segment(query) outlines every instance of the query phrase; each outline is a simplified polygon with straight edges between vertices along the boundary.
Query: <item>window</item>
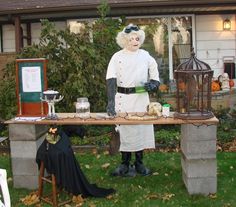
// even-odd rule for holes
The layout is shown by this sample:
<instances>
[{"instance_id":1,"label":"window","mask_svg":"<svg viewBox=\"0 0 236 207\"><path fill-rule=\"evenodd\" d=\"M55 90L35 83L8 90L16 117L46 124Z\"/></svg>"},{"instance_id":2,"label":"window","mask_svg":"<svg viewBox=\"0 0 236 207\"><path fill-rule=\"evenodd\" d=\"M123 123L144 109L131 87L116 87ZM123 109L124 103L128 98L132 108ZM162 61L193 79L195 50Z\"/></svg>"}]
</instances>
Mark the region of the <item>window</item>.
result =
<instances>
[{"instance_id":1,"label":"window","mask_svg":"<svg viewBox=\"0 0 236 207\"><path fill-rule=\"evenodd\" d=\"M161 17L133 18L127 19L128 23L133 23L138 25L145 31L146 37L143 47L145 49L155 58L159 66L160 78L162 83L168 83L173 77L173 70L181 63L189 58L191 50L194 41L192 27L193 29L193 15L187 16L175 16Z\"/></svg>"},{"instance_id":2,"label":"window","mask_svg":"<svg viewBox=\"0 0 236 207\"><path fill-rule=\"evenodd\" d=\"M186 60L190 57L191 47L192 49L194 41L193 30L194 27L193 22L193 15L182 15L180 16L172 16L150 17L139 17L127 18L127 24L130 23L136 24L145 31L146 37L143 47L146 50L155 58L158 64L159 68L160 78L162 83L168 84L169 80L173 80L173 71L178 65ZM86 23L88 24L93 24L93 20L91 19L89 20L68 20L67 24L72 32L77 33L81 33L85 27ZM92 33L91 35L91 41L92 39Z\"/></svg>"}]
</instances>

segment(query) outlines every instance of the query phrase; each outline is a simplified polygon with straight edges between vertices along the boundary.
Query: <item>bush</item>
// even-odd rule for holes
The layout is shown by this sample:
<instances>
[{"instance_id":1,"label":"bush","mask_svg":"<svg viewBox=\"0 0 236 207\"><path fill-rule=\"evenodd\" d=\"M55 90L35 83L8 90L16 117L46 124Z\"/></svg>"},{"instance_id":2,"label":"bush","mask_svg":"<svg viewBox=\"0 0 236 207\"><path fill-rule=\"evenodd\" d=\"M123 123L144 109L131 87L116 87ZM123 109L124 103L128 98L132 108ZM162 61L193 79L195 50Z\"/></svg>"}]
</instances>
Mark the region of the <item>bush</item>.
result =
<instances>
[{"instance_id":1,"label":"bush","mask_svg":"<svg viewBox=\"0 0 236 207\"><path fill-rule=\"evenodd\" d=\"M57 104L57 108L58 112L75 112L74 102L76 101L77 97L86 96L91 104L91 111L104 111L106 104L106 91L105 76L108 63L114 52L118 50L118 47L115 40L116 33L121 27L121 22L117 19L105 18L109 9L108 5L104 2L98 8L100 18L91 26L85 23L85 28L82 33L78 34L71 33L68 29L57 31L54 24L46 20L41 20L42 28L39 44L23 48L22 52L16 56L19 58L44 58L48 59L47 69L48 87L58 91L65 97L61 102ZM16 115L16 96L15 92L16 88L15 81L15 62L8 64L3 72L4 76L0 84L0 117L3 119L9 119Z\"/></svg>"}]
</instances>

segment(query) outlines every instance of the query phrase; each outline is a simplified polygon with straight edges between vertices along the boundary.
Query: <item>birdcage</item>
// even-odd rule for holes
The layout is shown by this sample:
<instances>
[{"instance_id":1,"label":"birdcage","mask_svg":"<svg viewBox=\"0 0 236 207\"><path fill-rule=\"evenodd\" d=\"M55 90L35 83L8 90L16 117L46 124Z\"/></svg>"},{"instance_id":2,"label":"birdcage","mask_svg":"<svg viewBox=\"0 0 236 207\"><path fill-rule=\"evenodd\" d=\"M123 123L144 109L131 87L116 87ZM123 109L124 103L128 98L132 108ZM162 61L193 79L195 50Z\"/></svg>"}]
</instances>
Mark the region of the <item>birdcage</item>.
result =
<instances>
[{"instance_id":1,"label":"birdcage","mask_svg":"<svg viewBox=\"0 0 236 207\"><path fill-rule=\"evenodd\" d=\"M190 58L186 61L177 66L176 70L174 71L174 75L176 80L177 88L176 93L177 105L177 109L174 115L175 117L183 119L206 119L210 118L214 116L211 110L211 85L213 74L213 72L208 64L197 59L195 55L194 50L192 50Z\"/></svg>"}]
</instances>

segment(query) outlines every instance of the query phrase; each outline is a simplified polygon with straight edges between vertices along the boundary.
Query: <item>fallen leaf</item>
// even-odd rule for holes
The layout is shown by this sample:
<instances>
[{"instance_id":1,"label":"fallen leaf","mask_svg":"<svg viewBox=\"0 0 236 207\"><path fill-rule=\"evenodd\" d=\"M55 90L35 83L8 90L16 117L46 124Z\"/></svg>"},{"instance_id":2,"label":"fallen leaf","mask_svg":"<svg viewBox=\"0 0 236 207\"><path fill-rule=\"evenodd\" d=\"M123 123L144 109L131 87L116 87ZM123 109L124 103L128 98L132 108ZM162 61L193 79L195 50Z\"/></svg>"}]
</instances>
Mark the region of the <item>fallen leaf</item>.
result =
<instances>
[{"instance_id":1,"label":"fallen leaf","mask_svg":"<svg viewBox=\"0 0 236 207\"><path fill-rule=\"evenodd\" d=\"M106 198L109 200L113 199L114 196L112 195L108 195Z\"/></svg>"},{"instance_id":2,"label":"fallen leaf","mask_svg":"<svg viewBox=\"0 0 236 207\"><path fill-rule=\"evenodd\" d=\"M150 200L154 199L158 199L159 197L159 195L157 194L150 194L146 196L146 199Z\"/></svg>"},{"instance_id":3,"label":"fallen leaf","mask_svg":"<svg viewBox=\"0 0 236 207\"><path fill-rule=\"evenodd\" d=\"M106 163L101 166L104 170L105 169L108 168L110 165L110 163Z\"/></svg>"},{"instance_id":4,"label":"fallen leaf","mask_svg":"<svg viewBox=\"0 0 236 207\"><path fill-rule=\"evenodd\" d=\"M31 192L29 196L28 194L26 197L20 199L21 202L25 205L32 205L38 203L40 201L38 196L37 193L38 192Z\"/></svg>"},{"instance_id":5,"label":"fallen leaf","mask_svg":"<svg viewBox=\"0 0 236 207\"><path fill-rule=\"evenodd\" d=\"M175 196L175 194L167 193L165 193L162 197L163 202L164 201L169 200L173 197Z\"/></svg>"},{"instance_id":6,"label":"fallen leaf","mask_svg":"<svg viewBox=\"0 0 236 207\"><path fill-rule=\"evenodd\" d=\"M159 175L159 173L157 172L155 172L151 175Z\"/></svg>"},{"instance_id":7,"label":"fallen leaf","mask_svg":"<svg viewBox=\"0 0 236 207\"><path fill-rule=\"evenodd\" d=\"M72 198L72 202L76 204L77 207L82 206L84 202L84 198L80 195L76 196L73 196Z\"/></svg>"},{"instance_id":8,"label":"fallen leaf","mask_svg":"<svg viewBox=\"0 0 236 207\"><path fill-rule=\"evenodd\" d=\"M90 167L87 163L85 166L86 169L90 169Z\"/></svg>"},{"instance_id":9,"label":"fallen leaf","mask_svg":"<svg viewBox=\"0 0 236 207\"><path fill-rule=\"evenodd\" d=\"M215 194L209 194L209 197L213 199L216 199L217 197L217 195Z\"/></svg>"}]
</instances>

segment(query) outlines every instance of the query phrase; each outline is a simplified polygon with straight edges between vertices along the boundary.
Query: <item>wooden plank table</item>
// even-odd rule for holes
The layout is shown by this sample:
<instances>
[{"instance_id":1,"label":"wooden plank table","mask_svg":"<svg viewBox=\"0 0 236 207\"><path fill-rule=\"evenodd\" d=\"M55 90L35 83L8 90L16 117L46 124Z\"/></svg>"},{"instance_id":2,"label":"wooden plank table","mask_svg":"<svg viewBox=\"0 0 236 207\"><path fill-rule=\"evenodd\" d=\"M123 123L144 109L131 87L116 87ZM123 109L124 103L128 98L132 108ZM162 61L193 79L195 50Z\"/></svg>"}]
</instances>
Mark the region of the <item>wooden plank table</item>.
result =
<instances>
[{"instance_id":1,"label":"wooden plank table","mask_svg":"<svg viewBox=\"0 0 236 207\"><path fill-rule=\"evenodd\" d=\"M17 120L13 119L9 120L4 123L9 124L32 124L39 125L37 124L44 125L115 125L119 124L124 125L153 124L155 125L184 124L197 124L195 125L206 124L208 125L213 124L217 124L219 120L215 117L209 119L201 120L186 120L175 118L172 113L170 117L162 117L144 116L141 114L136 115L137 119L138 120L132 119L135 117L128 118L130 117L126 114L118 114L118 116L113 118L108 117L105 113L91 113L90 118L83 119L81 118L76 117L76 113L57 113L58 117L59 118L55 120L49 119L45 119L27 120L27 117L18 117Z\"/></svg>"},{"instance_id":2,"label":"wooden plank table","mask_svg":"<svg viewBox=\"0 0 236 207\"><path fill-rule=\"evenodd\" d=\"M44 139L49 125L116 125L120 124L125 125L150 124L158 125L171 124L181 124L181 137L180 141L181 149L181 155L182 177L189 194L202 194L207 195L211 193L216 193L217 189L217 173L216 150L216 136L218 120L216 117L202 120L184 120L173 117L173 112L170 117L146 117L143 121L140 113L138 117L139 120L129 119L127 114L120 114L114 118L107 117L105 113L91 113L90 118L86 119L75 117L76 113L58 113L58 120L52 120L36 118L31 119L31 118L18 117L4 122L9 125L9 133L11 152L11 160L13 176L13 181L14 187L19 187L23 188L34 189L38 187L38 168L35 161L35 156L38 148Z\"/></svg>"}]
</instances>

